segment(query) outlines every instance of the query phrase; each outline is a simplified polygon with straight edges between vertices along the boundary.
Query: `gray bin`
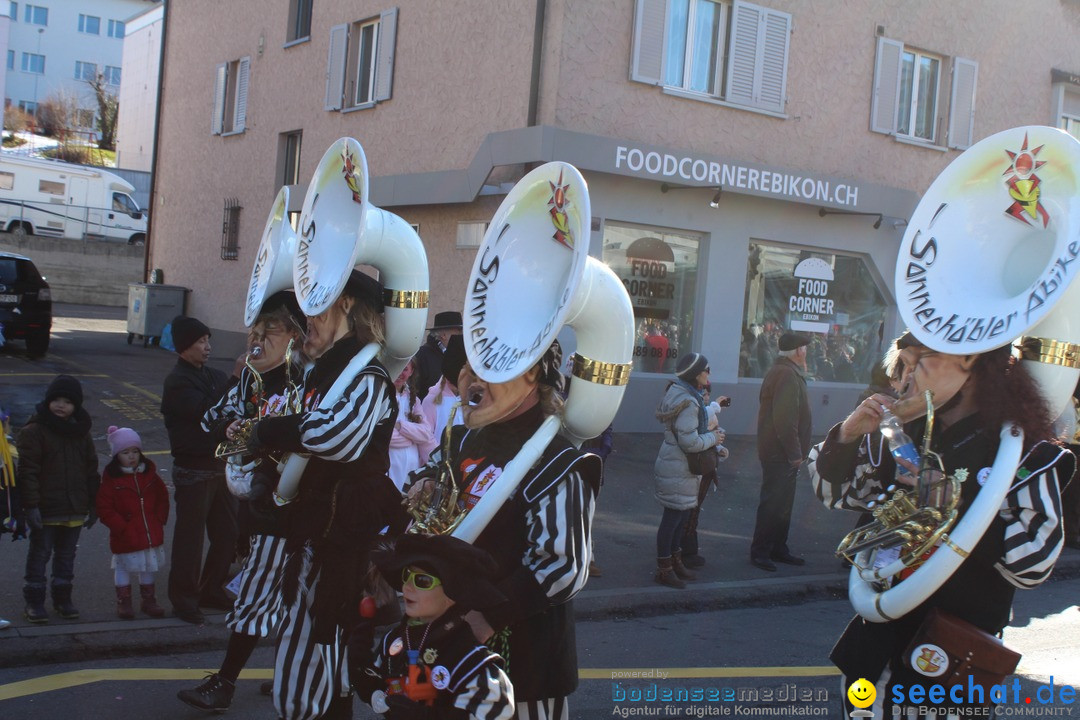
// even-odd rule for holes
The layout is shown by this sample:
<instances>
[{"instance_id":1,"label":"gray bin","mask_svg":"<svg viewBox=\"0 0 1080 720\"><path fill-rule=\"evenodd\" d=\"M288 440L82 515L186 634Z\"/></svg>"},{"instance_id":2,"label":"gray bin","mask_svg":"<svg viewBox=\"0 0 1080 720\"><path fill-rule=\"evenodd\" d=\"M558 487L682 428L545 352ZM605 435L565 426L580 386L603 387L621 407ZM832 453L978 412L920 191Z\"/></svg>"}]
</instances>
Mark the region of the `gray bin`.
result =
<instances>
[{"instance_id":1,"label":"gray bin","mask_svg":"<svg viewBox=\"0 0 1080 720\"><path fill-rule=\"evenodd\" d=\"M128 345L137 336L142 337L144 347L153 342L158 342L165 327L176 316L185 313L186 295L191 290L181 286L158 284L130 283L129 289L127 323Z\"/></svg>"}]
</instances>

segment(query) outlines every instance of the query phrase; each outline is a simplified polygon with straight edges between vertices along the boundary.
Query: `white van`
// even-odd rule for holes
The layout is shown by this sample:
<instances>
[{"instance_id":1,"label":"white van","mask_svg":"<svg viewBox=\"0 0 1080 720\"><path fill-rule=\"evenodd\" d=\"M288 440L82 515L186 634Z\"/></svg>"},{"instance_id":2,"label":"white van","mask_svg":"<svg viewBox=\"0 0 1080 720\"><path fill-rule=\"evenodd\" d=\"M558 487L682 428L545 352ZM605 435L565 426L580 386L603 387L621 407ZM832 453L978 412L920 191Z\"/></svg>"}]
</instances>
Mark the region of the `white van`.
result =
<instances>
[{"instance_id":1,"label":"white van","mask_svg":"<svg viewBox=\"0 0 1080 720\"><path fill-rule=\"evenodd\" d=\"M0 229L11 233L80 239L97 239L118 240L141 245L145 240L148 221L133 199L134 186L118 176L104 170L44 159L16 157L0 154Z\"/></svg>"}]
</instances>

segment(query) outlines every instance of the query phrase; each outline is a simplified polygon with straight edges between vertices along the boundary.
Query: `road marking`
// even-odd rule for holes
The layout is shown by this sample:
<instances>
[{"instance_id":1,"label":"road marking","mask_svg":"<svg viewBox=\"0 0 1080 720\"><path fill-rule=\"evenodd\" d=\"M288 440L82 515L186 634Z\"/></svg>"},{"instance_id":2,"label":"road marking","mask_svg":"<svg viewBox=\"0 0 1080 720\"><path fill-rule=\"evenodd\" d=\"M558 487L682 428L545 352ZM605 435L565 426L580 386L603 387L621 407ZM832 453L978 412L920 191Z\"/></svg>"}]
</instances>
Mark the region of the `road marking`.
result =
<instances>
[{"instance_id":1,"label":"road marking","mask_svg":"<svg viewBox=\"0 0 1080 720\"><path fill-rule=\"evenodd\" d=\"M0 701L76 687L94 682L200 680L217 669L141 668L116 668L71 671L0 685ZM629 669L613 668L579 669L579 678L585 680L610 679L617 673L623 675L636 672L650 672L654 678L666 672L666 679L710 678L795 677L831 676L840 675L839 670L832 666L807 666L803 667L736 667L714 668L665 668ZM273 678L273 669L244 669L238 679L245 680L267 680Z\"/></svg>"},{"instance_id":2,"label":"road marking","mask_svg":"<svg viewBox=\"0 0 1080 720\"><path fill-rule=\"evenodd\" d=\"M160 403L162 397L152 392L136 386L130 383L112 378L117 383L120 385ZM111 377L106 375L91 375L93 371L88 368L68 359L59 357L54 359L79 369L89 377Z\"/></svg>"}]
</instances>

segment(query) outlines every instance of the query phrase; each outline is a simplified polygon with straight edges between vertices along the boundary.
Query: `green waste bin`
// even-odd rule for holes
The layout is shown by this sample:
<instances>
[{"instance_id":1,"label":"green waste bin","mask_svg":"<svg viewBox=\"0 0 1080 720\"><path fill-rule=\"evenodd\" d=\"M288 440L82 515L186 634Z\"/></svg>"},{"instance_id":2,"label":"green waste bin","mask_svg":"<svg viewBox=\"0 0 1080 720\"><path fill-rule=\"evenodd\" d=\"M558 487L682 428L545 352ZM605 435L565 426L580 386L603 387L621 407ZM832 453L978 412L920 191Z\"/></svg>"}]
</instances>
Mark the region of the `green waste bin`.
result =
<instances>
[{"instance_id":1,"label":"green waste bin","mask_svg":"<svg viewBox=\"0 0 1080 720\"><path fill-rule=\"evenodd\" d=\"M158 343L165 326L170 323L175 316L185 313L186 296L190 289L180 286L160 284L130 283L127 319L127 341L130 345L137 336L142 338L144 348L152 343Z\"/></svg>"}]
</instances>

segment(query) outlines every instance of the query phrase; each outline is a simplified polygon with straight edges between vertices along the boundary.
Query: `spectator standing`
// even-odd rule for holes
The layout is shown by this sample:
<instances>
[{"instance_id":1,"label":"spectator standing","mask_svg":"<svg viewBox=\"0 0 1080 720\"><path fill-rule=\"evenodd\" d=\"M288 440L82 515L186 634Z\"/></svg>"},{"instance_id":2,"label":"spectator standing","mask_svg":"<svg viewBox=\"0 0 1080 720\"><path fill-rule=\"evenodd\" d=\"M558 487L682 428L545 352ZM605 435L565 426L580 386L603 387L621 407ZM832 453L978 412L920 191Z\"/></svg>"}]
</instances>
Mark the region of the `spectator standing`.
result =
<instances>
[{"instance_id":1,"label":"spectator standing","mask_svg":"<svg viewBox=\"0 0 1080 720\"><path fill-rule=\"evenodd\" d=\"M443 434L454 406L460 403L458 384L458 376L467 359L462 335L454 335L449 338L446 350L442 358L442 378L431 387L422 402L421 410L428 425L432 430L432 440L430 444L420 448L421 462L426 463L432 451L443 442ZM454 418L454 425L462 423L463 413L457 412Z\"/></svg>"},{"instance_id":2,"label":"spectator standing","mask_svg":"<svg viewBox=\"0 0 1080 720\"><path fill-rule=\"evenodd\" d=\"M791 553L787 543L798 470L810 451L811 415L806 387L807 347L811 341L807 336L791 332L782 334L778 343L779 355L762 382L757 428L757 450L762 469L762 486L750 554L751 563L762 570L776 571L776 562L799 566L806 561Z\"/></svg>"},{"instance_id":3,"label":"spectator standing","mask_svg":"<svg viewBox=\"0 0 1080 720\"><path fill-rule=\"evenodd\" d=\"M710 488L717 486L717 470L702 474L698 489L697 502L691 511L686 523L682 540L682 558L684 566L691 569L703 566L707 563L705 559L700 553L697 530L700 513L705 499ZM706 407L707 419L707 427L711 430L719 432L721 444L726 440L726 434L723 428L719 426L718 419L722 408L730 405L730 397L720 396L717 401L710 402L711 384L702 389L703 401ZM719 461L726 460L729 452L722 444L716 446Z\"/></svg>"},{"instance_id":4,"label":"spectator standing","mask_svg":"<svg viewBox=\"0 0 1080 720\"><path fill-rule=\"evenodd\" d=\"M83 407L83 389L76 378L61 374L49 384L44 398L18 436L17 445L19 458L17 476L26 520L30 533L23 592L26 603L25 614L31 623L48 623L48 616L44 606L46 594L46 567L51 560L52 574L50 588L54 609L64 619L76 619L80 616L72 600L75 557L81 529L92 527L97 518L94 504L100 481L96 451L89 432L93 421Z\"/></svg>"},{"instance_id":5,"label":"spectator standing","mask_svg":"<svg viewBox=\"0 0 1080 720\"><path fill-rule=\"evenodd\" d=\"M109 528L118 618L133 619L132 580L136 581L139 587L142 613L160 619L165 613L156 600L155 574L164 562L164 529L169 513L168 491L151 461L143 455L141 438L133 429L110 426L107 435L111 457L102 474L102 480L96 501L97 512L104 525Z\"/></svg>"},{"instance_id":6,"label":"spectator standing","mask_svg":"<svg viewBox=\"0 0 1080 720\"><path fill-rule=\"evenodd\" d=\"M229 387L227 376L221 371L207 365L211 349L209 327L193 317L177 316L172 323L173 342L179 359L165 380L161 408L171 447L176 517L172 547L168 591L174 614L184 622L200 625L205 621L199 606L227 610L233 607L223 588L234 556L237 532L237 500L227 491L224 461L215 458L214 453L218 438L202 429L203 414L216 404ZM209 538L210 546L203 563L204 536Z\"/></svg>"},{"instance_id":7,"label":"spectator standing","mask_svg":"<svg viewBox=\"0 0 1080 720\"><path fill-rule=\"evenodd\" d=\"M426 456L421 459L421 449L431 447L435 441L433 430L426 421L422 412L421 402L416 393L414 375L414 361L409 361L394 383L397 394L398 413L389 447L389 456L390 462L389 475L400 492L408 478L409 473L420 467L426 460Z\"/></svg>"},{"instance_id":8,"label":"spectator standing","mask_svg":"<svg viewBox=\"0 0 1080 720\"><path fill-rule=\"evenodd\" d=\"M433 326L428 329L428 341L420 347L415 356L417 374L416 385L418 399L424 400L430 387L441 378L442 358L451 337L462 333L462 317L460 312L452 311L445 311L436 314Z\"/></svg>"},{"instance_id":9,"label":"spectator standing","mask_svg":"<svg viewBox=\"0 0 1080 720\"><path fill-rule=\"evenodd\" d=\"M701 477L689 469L687 454L705 451L719 446L723 435L714 427L710 428L701 391L708 383L710 370L707 359L699 353L688 353L679 359L674 380L669 383L656 412L657 419L665 426L664 439L654 465L655 497L664 509L657 533L657 568L655 579L657 583L680 589L685 588L685 580L696 580L696 575L685 567L682 561L682 541L684 530L692 509L696 506Z\"/></svg>"}]
</instances>

